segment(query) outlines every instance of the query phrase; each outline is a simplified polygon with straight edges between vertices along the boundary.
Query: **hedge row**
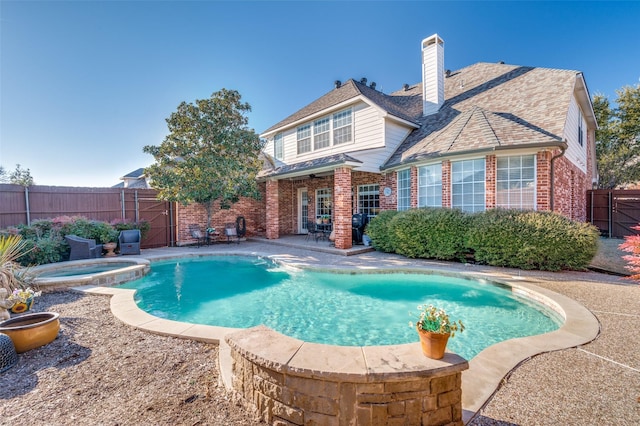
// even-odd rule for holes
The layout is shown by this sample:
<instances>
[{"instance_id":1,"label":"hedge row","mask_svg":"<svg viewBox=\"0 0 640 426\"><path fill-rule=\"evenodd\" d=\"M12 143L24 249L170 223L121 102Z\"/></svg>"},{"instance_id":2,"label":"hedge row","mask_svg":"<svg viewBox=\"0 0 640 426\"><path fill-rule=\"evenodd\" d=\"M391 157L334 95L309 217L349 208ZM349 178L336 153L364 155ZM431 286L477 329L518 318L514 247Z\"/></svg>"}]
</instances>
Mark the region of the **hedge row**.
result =
<instances>
[{"instance_id":1,"label":"hedge row","mask_svg":"<svg viewBox=\"0 0 640 426\"><path fill-rule=\"evenodd\" d=\"M457 209L435 208L421 208L399 212L386 210L371 221L366 230L375 249L386 252L393 252L412 258L428 258L446 260L472 260L478 263L523 269L558 270L566 269L575 270L585 269L596 253L599 235L598 229L589 224L574 222L561 215L549 212L495 209L473 214L464 213Z\"/></svg>"}]
</instances>

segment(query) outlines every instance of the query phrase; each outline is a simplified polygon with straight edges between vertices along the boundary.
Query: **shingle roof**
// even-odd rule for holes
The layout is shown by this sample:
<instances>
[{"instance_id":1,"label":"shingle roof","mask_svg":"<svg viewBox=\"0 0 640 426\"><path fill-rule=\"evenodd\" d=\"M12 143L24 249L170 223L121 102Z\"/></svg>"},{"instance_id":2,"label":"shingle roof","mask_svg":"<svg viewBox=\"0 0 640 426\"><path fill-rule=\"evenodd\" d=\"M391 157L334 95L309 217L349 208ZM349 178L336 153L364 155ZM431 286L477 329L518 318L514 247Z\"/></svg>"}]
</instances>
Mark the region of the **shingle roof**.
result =
<instances>
[{"instance_id":1,"label":"shingle roof","mask_svg":"<svg viewBox=\"0 0 640 426\"><path fill-rule=\"evenodd\" d=\"M562 142L563 131L576 80L577 71L527 67L501 64L477 63L453 73L445 81L445 102L438 113L419 119L421 127L411 133L381 168L385 169L430 157L460 152L536 143L545 144ZM416 85L409 90L421 98L421 85Z\"/></svg>"},{"instance_id":2,"label":"shingle roof","mask_svg":"<svg viewBox=\"0 0 640 426\"><path fill-rule=\"evenodd\" d=\"M323 167L333 165L344 164L348 162L353 163L362 163L361 161L343 153L341 153L297 163L273 168L269 168L267 162L263 163L264 167L258 175L258 178L272 177L287 174L305 171L311 171Z\"/></svg>"},{"instance_id":3,"label":"shingle roof","mask_svg":"<svg viewBox=\"0 0 640 426\"><path fill-rule=\"evenodd\" d=\"M144 168L140 168L130 172L123 176L123 178L140 178L144 173Z\"/></svg>"},{"instance_id":4,"label":"shingle roof","mask_svg":"<svg viewBox=\"0 0 640 426\"><path fill-rule=\"evenodd\" d=\"M359 96L363 96L390 114L402 119L414 122L420 117L422 110L421 96L419 92L417 98L414 93L399 92L393 95L387 95L359 82L350 79L339 87L334 89L288 117L264 131L263 133L268 133L274 130L284 127L344 102Z\"/></svg>"}]
</instances>

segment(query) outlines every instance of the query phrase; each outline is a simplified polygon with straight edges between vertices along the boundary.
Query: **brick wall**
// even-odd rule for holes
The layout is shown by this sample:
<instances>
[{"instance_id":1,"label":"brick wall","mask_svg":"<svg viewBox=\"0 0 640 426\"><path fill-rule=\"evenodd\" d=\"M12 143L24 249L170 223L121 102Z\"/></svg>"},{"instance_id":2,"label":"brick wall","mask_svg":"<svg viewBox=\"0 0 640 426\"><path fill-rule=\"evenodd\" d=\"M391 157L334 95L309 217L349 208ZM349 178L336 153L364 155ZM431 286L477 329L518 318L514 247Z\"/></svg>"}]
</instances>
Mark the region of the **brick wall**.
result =
<instances>
[{"instance_id":1,"label":"brick wall","mask_svg":"<svg viewBox=\"0 0 640 426\"><path fill-rule=\"evenodd\" d=\"M261 200L256 200L249 198L242 198L228 210L220 209L219 203L214 203L211 225L221 232L224 228L225 223L235 223L237 216L244 216L246 224L247 236L265 236L265 184L259 184L259 189L261 196ZM186 206L178 204L176 208L177 228L176 245L196 244L196 240L191 237L188 226L191 224L197 224L203 231L206 227L207 223L207 214L205 208L200 204L194 203Z\"/></svg>"},{"instance_id":2,"label":"brick wall","mask_svg":"<svg viewBox=\"0 0 640 426\"><path fill-rule=\"evenodd\" d=\"M439 425L462 426L461 377L462 371L468 368L468 363L456 355L448 354L440 361L431 360L423 356L418 344L393 346L370 350L388 350L388 353L376 352L379 358L396 361L367 367L364 361L363 348L335 347L306 343L274 332L263 326L227 335L226 341L229 345L231 358L231 385L234 391L259 413L260 417L270 425Z\"/></svg>"},{"instance_id":3,"label":"brick wall","mask_svg":"<svg viewBox=\"0 0 640 426\"><path fill-rule=\"evenodd\" d=\"M348 249L352 247L352 172L351 168L345 167L341 167L334 170L333 213L333 229L335 236L335 247L341 249Z\"/></svg>"},{"instance_id":4,"label":"brick wall","mask_svg":"<svg viewBox=\"0 0 640 426\"><path fill-rule=\"evenodd\" d=\"M497 164L497 160L495 155L487 155L485 159L485 205L487 209L495 208L496 204L496 182Z\"/></svg>"}]
</instances>

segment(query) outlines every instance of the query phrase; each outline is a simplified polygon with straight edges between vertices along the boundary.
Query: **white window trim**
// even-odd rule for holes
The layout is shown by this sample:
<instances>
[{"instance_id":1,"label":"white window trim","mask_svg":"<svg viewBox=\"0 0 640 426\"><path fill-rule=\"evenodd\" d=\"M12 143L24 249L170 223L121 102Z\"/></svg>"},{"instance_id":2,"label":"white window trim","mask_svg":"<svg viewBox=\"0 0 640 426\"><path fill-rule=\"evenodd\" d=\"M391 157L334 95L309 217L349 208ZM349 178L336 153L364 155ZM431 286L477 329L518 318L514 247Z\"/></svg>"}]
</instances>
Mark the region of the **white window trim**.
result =
<instances>
[{"instance_id":1,"label":"white window trim","mask_svg":"<svg viewBox=\"0 0 640 426\"><path fill-rule=\"evenodd\" d=\"M402 170L398 170L396 176L397 177L396 186L397 197L396 204L396 210L401 211L407 210L411 208L411 176L410 169L404 169ZM409 196L407 202L406 209L404 204L401 206L400 202L402 193L405 188L400 186L400 182L405 182L408 184ZM407 173L408 177L407 179L401 179L400 176L401 173ZM402 197L403 201L406 197Z\"/></svg>"},{"instance_id":2,"label":"white window trim","mask_svg":"<svg viewBox=\"0 0 640 426\"><path fill-rule=\"evenodd\" d=\"M496 207L500 207L505 208L505 206L500 206L498 202L498 160L501 159L513 157L523 157L528 156L533 157L533 204L532 209L537 211L537 186L538 182L537 177L537 154L515 154L517 155L500 156L496 158L496 175L495 182L496 186L495 190L496 194ZM520 209L523 207L517 207L509 205L508 208ZM524 209L529 209L529 207L525 207Z\"/></svg>"},{"instance_id":3,"label":"white window trim","mask_svg":"<svg viewBox=\"0 0 640 426\"><path fill-rule=\"evenodd\" d=\"M354 112L352 107L351 107L317 118L310 122L307 122L296 127L296 143L297 155L301 156L316 152L320 152L324 150L328 150L336 146L346 146L355 142L354 129ZM327 132L315 133L316 123L320 122L328 119L329 123L329 145L325 147L316 148L316 137ZM299 141L308 138L298 139L299 130L309 127L310 135L310 143L311 147L309 151L300 152L299 147ZM351 140L346 142L335 144L334 130L345 128L350 126L351 132ZM351 119L348 125L337 127L334 126L334 117L349 110Z\"/></svg>"},{"instance_id":4,"label":"white window trim","mask_svg":"<svg viewBox=\"0 0 640 426\"><path fill-rule=\"evenodd\" d=\"M418 207L442 207L442 163L434 163L432 164L427 164L418 166L417 171L417 180L418 178L417 187L417 199ZM439 166L440 170L440 204L438 205L430 206L426 204L424 205L421 204L421 199L426 197L426 195L423 195L422 192L425 188L429 187L433 187L437 185L422 186L420 183L420 178L421 170L428 167L436 167Z\"/></svg>"}]
</instances>

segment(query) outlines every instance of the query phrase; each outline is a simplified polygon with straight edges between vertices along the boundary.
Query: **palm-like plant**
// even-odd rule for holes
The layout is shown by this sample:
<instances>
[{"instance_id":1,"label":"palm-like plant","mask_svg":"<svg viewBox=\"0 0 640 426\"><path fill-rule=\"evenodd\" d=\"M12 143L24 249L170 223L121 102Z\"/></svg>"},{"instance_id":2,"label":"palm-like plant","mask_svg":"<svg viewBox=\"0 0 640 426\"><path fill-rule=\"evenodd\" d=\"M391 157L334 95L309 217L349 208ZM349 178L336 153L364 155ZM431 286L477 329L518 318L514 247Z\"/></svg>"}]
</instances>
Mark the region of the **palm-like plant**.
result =
<instances>
[{"instance_id":1,"label":"palm-like plant","mask_svg":"<svg viewBox=\"0 0 640 426\"><path fill-rule=\"evenodd\" d=\"M27 253L31 249L27 249L26 241L22 240L22 237L18 235L0 236L0 287L6 289L11 294L16 289L26 288L31 282L31 277L26 268L21 267L17 261L20 257Z\"/></svg>"}]
</instances>

